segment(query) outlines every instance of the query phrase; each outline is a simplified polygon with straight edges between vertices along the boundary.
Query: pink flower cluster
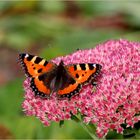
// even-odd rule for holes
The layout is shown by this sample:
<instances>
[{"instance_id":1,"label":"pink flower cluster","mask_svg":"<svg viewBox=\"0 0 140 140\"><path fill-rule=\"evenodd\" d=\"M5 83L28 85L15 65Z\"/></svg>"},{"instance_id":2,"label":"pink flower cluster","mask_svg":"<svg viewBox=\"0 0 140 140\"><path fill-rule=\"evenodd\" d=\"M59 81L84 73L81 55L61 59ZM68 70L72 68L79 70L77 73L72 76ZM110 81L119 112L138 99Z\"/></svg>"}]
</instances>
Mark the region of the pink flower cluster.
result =
<instances>
[{"instance_id":1,"label":"pink flower cluster","mask_svg":"<svg viewBox=\"0 0 140 140\"><path fill-rule=\"evenodd\" d=\"M50 99L42 99L38 97L35 97L30 86L30 79L26 79L24 83L25 95L25 100L23 103L23 107L26 114L31 116L35 116L41 120L44 124L48 126L53 121L67 120L71 119L71 113L75 115L79 112L84 116L83 123L94 123L97 127L96 132L99 138L103 137L107 134L109 130L115 130L119 133L123 133L123 129L120 124L126 124L128 128L129 126L133 127L136 122L140 121L140 43L132 42L125 40L119 39L121 40L111 40L97 46L94 49L80 50L70 55L63 57L58 57L52 61L58 64L62 58L65 64L82 63L98 63L102 65L101 75L98 78L98 84L97 89L93 90L90 84L83 87L81 91L78 96L74 96L71 100L64 99L59 101L54 93Z\"/></svg>"}]
</instances>

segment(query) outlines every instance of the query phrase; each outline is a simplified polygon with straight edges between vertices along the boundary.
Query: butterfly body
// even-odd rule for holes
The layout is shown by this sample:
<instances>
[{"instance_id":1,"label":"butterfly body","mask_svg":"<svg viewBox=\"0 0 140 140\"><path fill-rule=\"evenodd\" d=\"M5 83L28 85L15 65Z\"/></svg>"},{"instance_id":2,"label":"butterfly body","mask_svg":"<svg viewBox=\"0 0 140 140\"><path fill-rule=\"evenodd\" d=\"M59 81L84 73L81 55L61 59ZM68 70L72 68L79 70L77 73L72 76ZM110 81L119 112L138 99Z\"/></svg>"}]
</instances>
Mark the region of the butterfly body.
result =
<instances>
[{"instance_id":1,"label":"butterfly body","mask_svg":"<svg viewBox=\"0 0 140 140\"><path fill-rule=\"evenodd\" d=\"M43 81L46 87L47 86L51 91L51 93L56 92L58 92L59 89L62 89L68 86L68 84L70 84L75 83L75 82L74 78L71 77L67 71L64 66L63 61L61 61L60 64L53 69L49 72L47 72L43 74L42 74L38 77L40 81Z\"/></svg>"},{"instance_id":2,"label":"butterfly body","mask_svg":"<svg viewBox=\"0 0 140 140\"><path fill-rule=\"evenodd\" d=\"M100 71L102 65L89 63L74 64L68 65L64 65L63 61L61 59L61 61L57 66L55 63L46 61L46 60L37 56L26 54L22 53L24 54L20 54L19 57L21 63L24 69L27 76L30 77L31 77L31 87L35 93L35 95L37 95L43 97L49 97L52 93L56 92L58 96L62 98L65 97L71 98L74 95L78 93L81 89L82 85L90 81L94 81L96 76L97 76Z\"/></svg>"}]
</instances>

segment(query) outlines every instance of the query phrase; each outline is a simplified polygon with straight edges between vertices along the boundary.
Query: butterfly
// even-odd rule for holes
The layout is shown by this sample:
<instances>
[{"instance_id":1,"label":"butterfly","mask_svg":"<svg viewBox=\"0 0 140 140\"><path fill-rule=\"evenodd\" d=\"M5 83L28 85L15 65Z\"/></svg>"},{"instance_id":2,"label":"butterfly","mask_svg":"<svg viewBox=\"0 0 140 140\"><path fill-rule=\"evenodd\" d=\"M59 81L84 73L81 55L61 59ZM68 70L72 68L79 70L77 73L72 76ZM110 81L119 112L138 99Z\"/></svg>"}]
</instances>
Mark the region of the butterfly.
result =
<instances>
[{"instance_id":1,"label":"butterfly","mask_svg":"<svg viewBox=\"0 0 140 140\"><path fill-rule=\"evenodd\" d=\"M90 82L94 84L95 84L94 80L99 73L102 67L100 64L90 63L85 63L75 64L65 65L63 61L61 59L61 62L57 65L54 63L50 61L46 61L46 60L37 56L24 53L20 53L22 54L19 54L19 59L22 66L25 72L25 74L26 76L31 78L31 83L30 85L36 96L39 96L45 98L50 97L52 93L56 92L58 96L58 97L62 98L65 97L70 98L80 92L81 89L83 84Z\"/></svg>"}]
</instances>

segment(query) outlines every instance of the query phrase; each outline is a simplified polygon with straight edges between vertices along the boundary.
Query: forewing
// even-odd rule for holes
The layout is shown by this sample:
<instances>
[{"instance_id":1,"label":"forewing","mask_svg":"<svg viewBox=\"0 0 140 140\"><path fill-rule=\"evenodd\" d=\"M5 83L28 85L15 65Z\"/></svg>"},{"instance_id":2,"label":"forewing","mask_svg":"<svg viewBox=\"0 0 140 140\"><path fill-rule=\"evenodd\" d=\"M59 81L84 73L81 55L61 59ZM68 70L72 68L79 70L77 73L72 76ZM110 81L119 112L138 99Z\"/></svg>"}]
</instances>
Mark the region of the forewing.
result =
<instances>
[{"instance_id":1,"label":"forewing","mask_svg":"<svg viewBox=\"0 0 140 140\"><path fill-rule=\"evenodd\" d=\"M91 79L93 79L99 74L101 67L101 65L97 64L88 63L86 64L82 63L84 64L79 64L69 65L65 66L65 68L70 77L71 77L76 81L72 84L69 84L62 89L61 88L58 92L58 95L61 97L65 97L72 98L70 97L76 94L80 91L82 84L86 83L87 82Z\"/></svg>"},{"instance_id":2,"label":"forewing","mask_svg":"<svg viewBox=\"0 0 140 140\"><path fill-rule=\"evenodd\" d=\"M77 82L78 84L82 84L89 81L89 80L93 78L94 79L99 73L101 69L101 65L100 64L84 63L80 63L82 64L78 64L70 65L66 66L66 68L71 76L74 77L74 78Z\"/></svg>"},{"instance_id":3,"label":"forewing","mask_svg":"<svg viewBox=\"0 0 140 140\"><path fill-rule=\"evenodd\" d=\"M46 60L37 56L32 55L23 53L21 54L19 54L19 59L22 66L24 70L26 75L29 77L35 77L45 72L47 72L54 68L55 67L57 66L54 64L54 63L46 61Z\"/></svg>"},{"instance_id":4,"label":"forewing","mask_svg":"<svg viewBox=\"0 0 140 140\"><path fill-rule=\"evenodd\" d=\"M55 64L51 62L49 62L44 59L37 56L32 55L23 53L21 54L19 54L19 58L20 62L21 63L26 75L29 77L31 77L31 87L35 93L35 95L40 95L41 97L45 97L50 94L50 90L49 87L47 87L43 81L39 79L39 76L45 73L49 73L50 72L54 69L56 68L56 64Z\"/></svg>"}]
</instances>

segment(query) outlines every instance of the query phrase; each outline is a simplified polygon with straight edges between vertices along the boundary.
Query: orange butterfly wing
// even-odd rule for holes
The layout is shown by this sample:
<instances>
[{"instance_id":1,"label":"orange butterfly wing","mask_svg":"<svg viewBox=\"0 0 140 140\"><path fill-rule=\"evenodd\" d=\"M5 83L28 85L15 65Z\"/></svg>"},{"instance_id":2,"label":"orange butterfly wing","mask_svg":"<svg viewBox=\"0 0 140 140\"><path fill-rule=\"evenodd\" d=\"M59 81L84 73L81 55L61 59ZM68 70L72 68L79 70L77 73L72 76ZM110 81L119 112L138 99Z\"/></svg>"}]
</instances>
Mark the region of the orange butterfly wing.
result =
<instances>
[{"instance_id":1,"label":"orange butterfly wing","mask_svg":"<svg viewBox=\"0 0 140 140\"><path fill-rule=\"evenodd\" d=\"M53 67L57 67L56 66L54 63L46 61L46 60L37 56L26 54L21 54L20 53L19 58L24 70L25 70L25 74L29 77L35 77L45 72L46 72L50 71Z\"/></svg>"},{"instance_id":2,"label":"orange butterfly wing","mask_svg":"<svg viewBox=\"0 0 140 140\"><path fill-rule=\"evenodd\" d=\"M75 79L75 83L69 85L63 89L61 89L58 91L58 95L61 97L67 97L69 98L79 92L81 88L81 85L89 81L90 80L94 79L98 74L100 71L101 67L102 66L98 64L86 63L87 64L82 63L84 64L69 65L65 66L66 69L69 75Z\"/></svg>"},{"instance_id":3,"label":"orange butterfly wing","mask_svg":"<svg viewBox=\"0 0 140 140\"><path fill-rule=\"evenodd\" d=\"M29 77L31 77L31 87L35 93L35 95L38 95L42 97L48 97L51 93L50 87L54 84L57 86L56 79L58 75L56 75L58 70L61 67L63 68L61 70L65 69L66 70L65 73L62 74L60 70L60 82L63 82L60 84L60 88L58 88L57 93L57 95L60 97L67 97L69 98L74 95L80 91L82 85L90 80L93 80L97 76L100 71L102 65L89 63L85 64L80 64L68 65L63 67L63 64L59 63L59 68L58 67L57 65L51 62L49 62L44 59L37 56L32 55L23 53L19 55L19 58L24 70L25 70L25 74ZM67 80L63 80L66 78L68 78ZM54 81L55 79L55 83Z\"/></svg>"},{"instance_id":4,"label":"orange butterfly wing","mask_svg":"<svg viewBox=\"0 0 140 140\"><path fill-rule=\"evenodd\" d=\"M48 72L55 68L56 68L56 64L55 64L51 62L49 62L44 59L37 56L32 55L28 54L26 54L22 53L24 54L19 54L19 59L22 66L25 72L25 73L27 76L32 78L31 81L31 87L35 93L35 95L39 95L43 97L45 97L50 94L50 89L45 85L44 85L43 81L39 80L39 75L44 74L42 73Z\"/></svg>"},{"instance_id":5,"label":"orange butterfly wing","mask_svg":"<svg viewBox=\"0 0 140 140\"><path fill-rule=\"evenodd\" d=\"M71 66L67 66L65 67L69 70L68 71L73 78L74 76L74 78L77 82L78 84L82 84L89 81L89 80L93 78L94 79L99 73L101 69L101 65L97 64L87 63L86 64L82 63L84 64L79 64Z\"/></svg>"}]
</instances>

